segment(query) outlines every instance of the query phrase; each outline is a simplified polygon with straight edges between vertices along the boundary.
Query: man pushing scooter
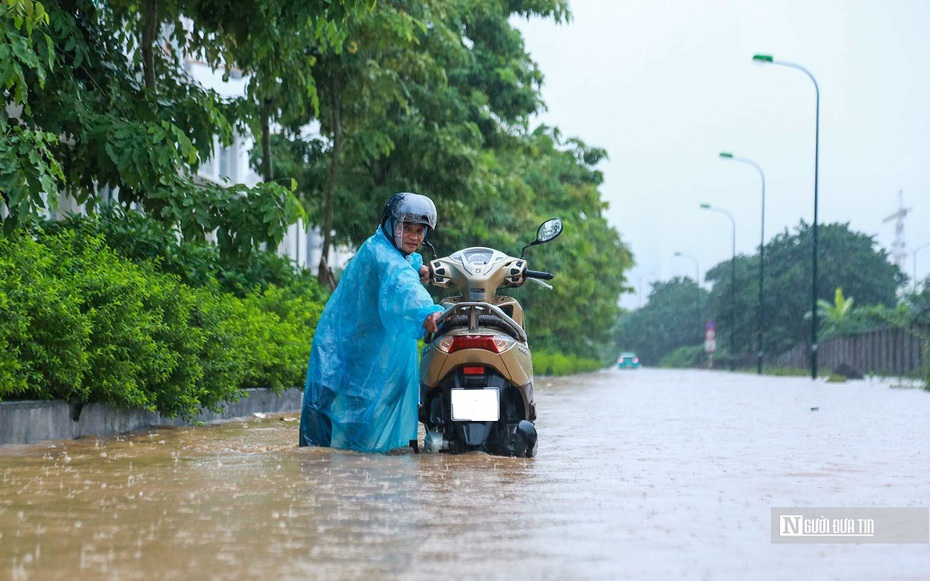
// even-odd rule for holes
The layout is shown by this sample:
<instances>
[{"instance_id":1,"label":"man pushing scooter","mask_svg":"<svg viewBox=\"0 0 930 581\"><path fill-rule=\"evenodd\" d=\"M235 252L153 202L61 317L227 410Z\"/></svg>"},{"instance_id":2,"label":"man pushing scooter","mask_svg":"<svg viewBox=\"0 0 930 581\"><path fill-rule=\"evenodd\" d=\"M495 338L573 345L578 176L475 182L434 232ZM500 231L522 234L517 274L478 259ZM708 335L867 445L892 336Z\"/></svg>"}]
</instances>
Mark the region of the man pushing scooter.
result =
<instances>
[{"instance_id":1,"label":"man pushing scooter","mask_svg":"<svg viewBox=\"0 0 930 581\"><path fill-rule=\"evenodd\" d=\"M370 452L385 452L406 446L417 437L418 371L416 342L427 332L435 332L442 307L436 304L420 282L427 270L420 255L416 251L436 225L437 217L435 206L428 197L413 193L397 193L385 203L378 230L363 243L344 271L339 284L323 310L312 343L303 402L299 439L300 446L324 446Z\"/></svg>"}]
</instances>

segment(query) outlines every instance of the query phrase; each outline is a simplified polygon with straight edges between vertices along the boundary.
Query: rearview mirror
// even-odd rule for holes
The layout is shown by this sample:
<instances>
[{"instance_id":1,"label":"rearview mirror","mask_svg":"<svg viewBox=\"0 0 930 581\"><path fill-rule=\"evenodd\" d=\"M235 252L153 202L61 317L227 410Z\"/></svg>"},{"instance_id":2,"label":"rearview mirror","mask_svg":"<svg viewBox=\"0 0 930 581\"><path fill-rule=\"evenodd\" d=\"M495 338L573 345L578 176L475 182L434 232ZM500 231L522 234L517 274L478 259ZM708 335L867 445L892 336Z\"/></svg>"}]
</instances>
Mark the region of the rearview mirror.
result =
<instances>
[{"instance_id":1,"label":"rearview mirror","mask_svg":"<svg viewBox=\"0 0 930 581\"><path fill-rule=\"evenodd\" d=\"M521 252L521 257L525 256L525 250L531 246L548 242L556 238L561 234L563 227L562 222L560 218L553 218L542 223L537 230L536 239L528 245L524 246Z\"/></svg>"},{"instance_id":2,"label":"rearview mirror","mask_svg":"<svg viewBox=\"0 0 930 581\"><path fill-rule=\"evenodd\" d=\"M557 237L561 234L563 227L562 222L560 218L554 218L546 221L540 225L537 231L536 239L535 243L537 244L549 242Z\"/></svg>"}]
</instances>

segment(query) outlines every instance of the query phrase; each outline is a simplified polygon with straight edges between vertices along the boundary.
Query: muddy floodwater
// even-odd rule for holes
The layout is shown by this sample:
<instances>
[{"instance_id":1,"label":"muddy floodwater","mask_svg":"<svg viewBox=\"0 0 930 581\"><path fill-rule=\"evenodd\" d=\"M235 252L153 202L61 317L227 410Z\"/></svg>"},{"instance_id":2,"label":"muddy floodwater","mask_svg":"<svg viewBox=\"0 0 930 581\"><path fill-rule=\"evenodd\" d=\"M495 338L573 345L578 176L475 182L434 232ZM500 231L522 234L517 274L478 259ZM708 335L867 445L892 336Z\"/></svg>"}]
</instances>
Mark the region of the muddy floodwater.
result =
<instances>
[{"instance_id":1,"label":"muddy floodwater","mask_svg":"<svg viewBox=\"0 0 930 581\"><path fill-rule=\"evenodd\" d=\"M113 579L513 579L930 579L930 544L772 544L770 519L772 507L927 507L930 503L930 393L879 382L821 383L802 378L761 378L746 374L652 370L643 368L537 381L539 456L534 459L499 458L476 453L457 456L404 453L377 455L297 447L297 415L276 415L208 427L167 429L109 438L0 447L0 580Z\"/></svg>"}]
</instances>

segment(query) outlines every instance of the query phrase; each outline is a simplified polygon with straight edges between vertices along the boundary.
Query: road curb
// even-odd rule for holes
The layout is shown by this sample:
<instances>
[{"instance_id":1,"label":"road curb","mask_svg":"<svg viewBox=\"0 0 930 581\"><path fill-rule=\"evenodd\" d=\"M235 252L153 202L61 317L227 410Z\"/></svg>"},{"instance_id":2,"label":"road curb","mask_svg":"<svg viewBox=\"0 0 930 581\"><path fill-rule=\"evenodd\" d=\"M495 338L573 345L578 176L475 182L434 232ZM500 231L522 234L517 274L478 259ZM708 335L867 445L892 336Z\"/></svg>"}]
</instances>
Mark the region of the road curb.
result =
<instances>
[{"instance_id":1,"label":"road curb","mask_svg":"<svg viewBox=\"0 0 930 581\"><path fill-rule=\"evenodd\" d=\"M268 389L247 389L240 401L223 404L223 413L207 412L199 414L194 421L186 421L179 418L167 418L158 413L136 410L112 408L102 404L87 404L76 410L67 402L61 400L0 402L0 445L31 444L39 441L76 439L85 436L107 436L162 426L183 426L198 423L216 423L250 416L255 413L280 413L300 411L303 391L298 388L286 389L279 395ZM79 415L77 420L72 419L72 415Z\"/></svg>"}]
</instances>

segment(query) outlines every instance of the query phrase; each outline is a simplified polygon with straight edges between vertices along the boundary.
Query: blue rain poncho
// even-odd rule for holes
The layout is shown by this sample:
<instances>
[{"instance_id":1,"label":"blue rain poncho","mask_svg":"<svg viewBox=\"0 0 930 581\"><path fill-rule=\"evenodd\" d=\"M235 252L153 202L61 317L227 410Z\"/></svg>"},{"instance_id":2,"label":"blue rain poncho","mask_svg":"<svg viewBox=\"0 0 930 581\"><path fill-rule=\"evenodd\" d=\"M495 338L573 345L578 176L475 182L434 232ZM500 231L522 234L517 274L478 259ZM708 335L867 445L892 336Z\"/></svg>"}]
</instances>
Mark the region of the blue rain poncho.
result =
<instances>
[{"instance_id":1,"label":"blue rain poncho","mask_svg":"<svg viewBox=\"0 0 930 581\"><path fill-rule=\"evenodd\" d=\"M423 261L419 254L404 255L396 249L380 228L361 247L345 269L338 286L325 307L317 326L311 349L300 426L300 446L326 446L370 452L384 452L407 445L417 437L418 369L417 340L424 335L424 321L432 313L442 311L420 282L418 271Z\"/></svg>"}]
</instances>

